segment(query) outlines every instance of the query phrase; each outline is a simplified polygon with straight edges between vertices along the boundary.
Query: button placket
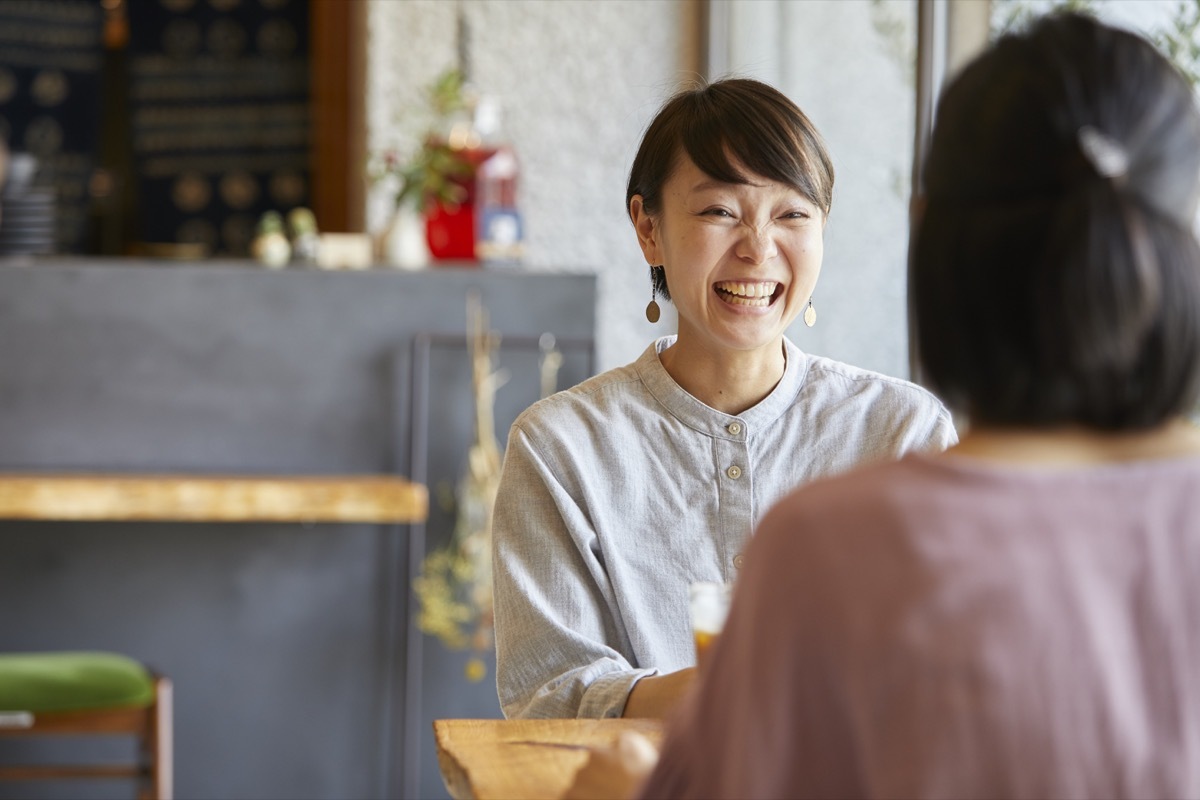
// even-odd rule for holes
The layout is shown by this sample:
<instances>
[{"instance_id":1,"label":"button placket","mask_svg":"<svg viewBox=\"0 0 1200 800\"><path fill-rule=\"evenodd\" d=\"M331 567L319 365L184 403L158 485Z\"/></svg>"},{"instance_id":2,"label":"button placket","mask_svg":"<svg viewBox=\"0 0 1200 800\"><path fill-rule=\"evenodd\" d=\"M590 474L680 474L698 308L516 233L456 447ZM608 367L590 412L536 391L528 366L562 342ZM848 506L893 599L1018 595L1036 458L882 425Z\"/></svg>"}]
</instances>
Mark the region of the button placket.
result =
<instances>
[{"instance_id":1,"label":"button placket","mask_svg":"<svg viewBox=\"0 0 1200 800\"><path fill-rule=\"evenodd\" d=\"M752 474L750 470L752 459L748 443L748 426L741 420L728 417L712 431L718 481L723 485L719 488L721 525L719 557L724 580L733 580L737 570L736 557L744 550L753 521Z\"/></svg>"},{"instance_id":2,"label":"button placket","mask_svg":"<svg viewBox=\"0 0 1200 800\"><path fill-rule=\"evenodd\" d=\"M743 426L741 422L734 420L726 425L726 430L731 436L740 437L743 431ZM738 465L734 464L727 467L725 473L727 477L733 480L737 480L742 476L743 472L742 468Z\"/></svg>"}]
</instances>

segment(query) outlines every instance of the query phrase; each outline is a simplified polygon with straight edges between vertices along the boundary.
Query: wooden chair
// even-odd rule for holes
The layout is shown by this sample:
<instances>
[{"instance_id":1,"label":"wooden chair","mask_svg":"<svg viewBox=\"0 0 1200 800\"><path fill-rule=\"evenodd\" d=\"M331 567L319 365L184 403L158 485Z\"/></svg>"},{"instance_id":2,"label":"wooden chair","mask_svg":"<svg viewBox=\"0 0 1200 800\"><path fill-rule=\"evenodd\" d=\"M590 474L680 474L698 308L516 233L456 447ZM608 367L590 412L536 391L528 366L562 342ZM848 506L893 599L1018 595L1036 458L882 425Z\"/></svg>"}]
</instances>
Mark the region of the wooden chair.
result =
<instances>
[{"instance_id":1,"label":"wooden chair","mask_svg":"<svg viewBox=\"0 0 1200 800\"><path fill-rule=\"evenodd\" d=\"M97 652L46 652L42 653L0 653L0 781L64 779L136 779L138 800L172 800L172 706L171 683L167 678L153 674L138 662L118 654ZM3 740L12 738L46 736L104 736L121 734L135 736L139 742L137 763L120 764L60 764L14 765L3 761Z\"/></svg>"}]
</instances>

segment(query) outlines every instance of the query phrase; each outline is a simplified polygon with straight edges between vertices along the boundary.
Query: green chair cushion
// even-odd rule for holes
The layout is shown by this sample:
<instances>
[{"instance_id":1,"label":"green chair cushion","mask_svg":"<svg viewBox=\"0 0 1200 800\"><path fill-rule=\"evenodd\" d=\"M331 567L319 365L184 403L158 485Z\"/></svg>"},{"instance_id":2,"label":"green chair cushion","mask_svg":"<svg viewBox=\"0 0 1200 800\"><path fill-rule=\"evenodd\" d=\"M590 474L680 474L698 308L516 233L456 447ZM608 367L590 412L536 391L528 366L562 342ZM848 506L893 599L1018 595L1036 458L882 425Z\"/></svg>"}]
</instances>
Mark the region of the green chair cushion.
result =
<instances>
[{"instance_id":1,"label":"green chair cushion","mask_svg":"<svg viewBox=\"0 0 1200 800\"><path fill-rule=\"evenodd\" d=\"M34 652L30 653L0 653L0 711L55 712L150 705L154 698L154 679L140 662L119 654L102 652Z\"/></svg>"}]
</instances>

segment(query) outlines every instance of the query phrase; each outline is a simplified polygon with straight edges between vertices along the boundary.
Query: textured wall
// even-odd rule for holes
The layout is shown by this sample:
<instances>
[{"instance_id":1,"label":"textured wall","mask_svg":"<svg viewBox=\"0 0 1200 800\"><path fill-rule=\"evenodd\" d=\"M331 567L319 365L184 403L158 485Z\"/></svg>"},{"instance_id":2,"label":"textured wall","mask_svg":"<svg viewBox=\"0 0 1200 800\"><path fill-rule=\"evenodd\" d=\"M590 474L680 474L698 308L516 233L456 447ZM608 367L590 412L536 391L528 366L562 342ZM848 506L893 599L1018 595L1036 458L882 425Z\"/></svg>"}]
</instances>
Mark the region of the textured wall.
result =
<instances>
[{"instance_id":1,"label":"textured wall","mask_svg":"<svg viewBox=\"0 0 1200 800\"><path fill-rule=\"evenodd\" d=\"M373 150L409 140L420 125L410 111L422 102L422 91L438 73L455 63L455 13L461 4L470 26L472 81L481 92L498 96L504 108L504 129L522 161L520 200L526 228L526 267L533 270L594 272L599 276L598 325L599 368L605 368L633 361L654 335L674 330L674 320L668 313L656 327L646 323L642 312L650 296L647 269L624 209L624 181L642 132L662 101L681 84L696 77L700 50L700 4L694 0L438 0L371 0L369 11L367 106L368 147ZM369 199L368 220L373 229L382 225L389 204L387 193L376 188Z\"/></svg>"}]
</instances>

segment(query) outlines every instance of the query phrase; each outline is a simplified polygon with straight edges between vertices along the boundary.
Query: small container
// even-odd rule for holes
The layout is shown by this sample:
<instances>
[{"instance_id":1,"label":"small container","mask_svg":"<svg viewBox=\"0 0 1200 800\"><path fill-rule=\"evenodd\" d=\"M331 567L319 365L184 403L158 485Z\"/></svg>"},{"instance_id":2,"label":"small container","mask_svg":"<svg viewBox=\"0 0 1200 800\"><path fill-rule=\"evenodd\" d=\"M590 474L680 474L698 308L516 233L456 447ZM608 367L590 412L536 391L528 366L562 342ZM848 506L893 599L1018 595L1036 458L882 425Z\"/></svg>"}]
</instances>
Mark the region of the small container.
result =
<instances>
[{"instance_id":1,"label":"small container","mask_svg":"<svg viewBox=\"0 0 1200 800\"><path fill-rule=\"evenodd\" d=\"M695 582L689 586L689 608L698 665L702 664L708 651L722 630L728 613L732 596L732 585L727 583L707 582Z\"/></svg>"}]
</instances>

